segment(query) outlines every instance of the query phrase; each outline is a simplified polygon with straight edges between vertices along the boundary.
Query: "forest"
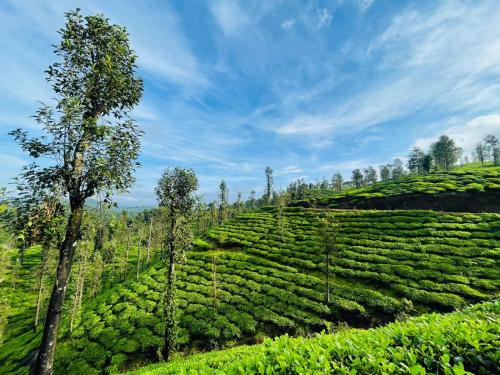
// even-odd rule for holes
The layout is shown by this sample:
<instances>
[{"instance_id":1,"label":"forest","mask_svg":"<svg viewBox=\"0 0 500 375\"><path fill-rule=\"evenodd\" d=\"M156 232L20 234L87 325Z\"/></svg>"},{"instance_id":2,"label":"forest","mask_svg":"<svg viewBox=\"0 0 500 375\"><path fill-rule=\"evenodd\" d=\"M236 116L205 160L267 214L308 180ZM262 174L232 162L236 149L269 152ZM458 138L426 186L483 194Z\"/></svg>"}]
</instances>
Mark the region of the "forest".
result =
<instances>
[{"instance_id":1,"label":"forest","mask_svg":"<svg viewBox=\"0 0 500 375\"><path fill-rule=\"evenodd\" d=\"M173 165L164 169L150 194L157 200L155 207L121 208L115 198L131 189L136 179L144 132L132 114L146 90L127 31L100 14L84 15L79 9L67 12L46 78L56 99L53 105L41 104L32 119L38 130L11 129L9 135L30 161L14 180L14 187L0 187L0 374L399 374L500 374L499 348L500 344L500 132L487 134L468 153L448 134L435 138L428 148L412 147L403 161L400 157L385 164L353 168L348 178L340 172L319 180L294 179L283 189L275 186L276 172L271 164L260 171L262 190L230 196L231 184L220 178L215 200L209 201L199 193L200 179L193 168Z\"/></svg>"}]
</instances>

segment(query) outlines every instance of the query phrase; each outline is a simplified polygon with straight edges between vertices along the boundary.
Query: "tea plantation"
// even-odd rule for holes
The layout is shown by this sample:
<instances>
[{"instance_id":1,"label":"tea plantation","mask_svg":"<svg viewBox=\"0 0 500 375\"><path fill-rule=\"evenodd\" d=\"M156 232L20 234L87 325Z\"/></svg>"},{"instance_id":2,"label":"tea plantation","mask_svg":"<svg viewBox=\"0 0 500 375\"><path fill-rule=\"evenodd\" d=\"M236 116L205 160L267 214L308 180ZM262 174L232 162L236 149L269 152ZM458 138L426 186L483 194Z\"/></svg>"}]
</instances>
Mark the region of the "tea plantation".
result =
<instances>
[{"instance_id":1,"label":"tea plantation","mask_svg":"<svg viewBox=\"0 0 500 375\"><path fill-rule=\"evenodd\" d=\"M177 297L181 310L179 314L181 349L186 353L261 342L265 337L283 334L297 335L323 330L327 321L335 322L346 321L350 326L367 327L385 323L406 315L433 310L449 311L470 303L483 301L495 297L500 287L500 270L498 266L500 251L500 214L454 214L429 211L333 211L341 228L337 237L337 250L330 260L330 302L326 298L325 256L319 231L319 221L326 211L318 209L287 208L282 211L269 209L243 215L211 230L205 240L197 240L197 248L187 254L187 262L179 268ZM75 329L70 333L66 323L56 355L56 372L76 374L122 371L155 361L163 332L161 305L166 278L160 262L141 274L139 280L130 280L102 294L86 306ZM21 366L40 338L26 332L7 343L0 357L0 372L23 373Z\"/></svg>"},{"instance_id":2,"label":"tea plantation","mask_svg":"<svg viewBox=\"0 0 500 375\"><path fill-rule=\"evenodd\" d=\"M325 373L348 374L498 374L500 370L498 348L500 344L500 302L492 302L474 306L461 311L448 314L428 314L402 322L393 323L381 328L366 330L349 329L335 334L329 335L323 333L313 338L290 338L285 336L272 340L268 340L262 345L241 347L223 351L197 355L185 359L181 358L168 364L149 366L133 373L135 375L204 374L321 374Z\"/></svg>"},{"instance_id":3,"label":"tea plantation","mask_svg":"<svg viewBox=\"0 0 500 375\"><path fill-rule=\"evenodd\" d=\"M381 205L373 208L387 209L383 204L389 199L401 196L413 199L417 196L422 199L409 208L435 209L434 208L452 211L477 211L474 206L487 205L485 211L500 212L500 166L482 166L472 163L462 168L455 168L448 172L440 171L434 172L424 175L408 175L392 180L381 182L355 189L351 188L340 192L330 189L317 189L307 190L305 198L294 201L293 205L306 205L327 206L333 208L350 208L357 207L362 208L371 207L369 203ZM425 197L429 201L445 194L453 194L453 199L464 196L464 202L460 202L453 208L453 202L448 202L440 207L427 207ZM497 202L485 202L478 201L466 208L466 201L479 199L483 196L488 197L496 197ZM394 208L403 208L405 202L400 199L393 204Z\"/></svg>"}]
</instances>

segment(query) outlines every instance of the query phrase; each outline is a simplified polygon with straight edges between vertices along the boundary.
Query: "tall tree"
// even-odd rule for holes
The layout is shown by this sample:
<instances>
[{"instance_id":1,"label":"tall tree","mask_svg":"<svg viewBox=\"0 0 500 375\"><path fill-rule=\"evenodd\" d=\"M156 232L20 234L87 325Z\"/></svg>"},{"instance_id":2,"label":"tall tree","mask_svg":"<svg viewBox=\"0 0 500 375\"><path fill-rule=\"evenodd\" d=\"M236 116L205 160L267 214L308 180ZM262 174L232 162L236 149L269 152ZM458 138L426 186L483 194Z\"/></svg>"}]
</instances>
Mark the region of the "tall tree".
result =
<instances>
[{"instance_id":1,"label":"tall tree","mask_svg":"<svg viewBox=\"0 0 500 375\"><path fill-rule=\"evenodd\" d=\"M218 199L219 206L218 217L218 223L221 224L227 219L228 199L228 189L226 184L224 180L222 180L219 186Z\"/></svg>"},{"instance_id":2,"label":"tall tree","mask_svg":"<svg viewBox=\"0 0 500 375\"><path fill-rule=\"evenodd\" d=\"M248 202L249 204L250 209L253 210L256 208L256 194L255 190L252 190L250 193L250 197Z\"/></svg>"},{"instance_id":3,"label":"tall tree","mask_svg":"<svg viewBox=\"0 0 500 375\"><path fill-rule=\"evenodd\" d=\"M343 186L343 178L339 171L332 177L331 188L334 189L336 191L341 191Z\"/></svg>"},{"instance_id":4,"label":"tall tree","mask_svg":"<svg viewBox=\"0 0 500 375\"><path fill-rule=\"evenodd\" d=\"M410 173L417 174L422 174L423 172L423 161L424 163L425 154L420 148L416 147L414 147L411 151L408 157L408 160L407 165L410 172Z\"/></svg>"},{"instance_id":5,"label":"tall tree","mask_svg":"<svg viewBox=\"0 0 500 375\"><path fill-rule=\"evenodd\" d=\"M156 193L160 206L168 208L168 224L169 226L166 237L167 256L168 262L164 303L164 319L165 323L164 340L164 346L162 352L164 360L168 361L175 350L177 345L177 331L178 323L176 317L177 305L176 307L175 296L176 289L175 282L175 264L184 260L184 251L190 247L192 243L192 231L190 221L196 201L194 194L198 187L198 181L194 172L190 169L177 168L172 170L167 168L160 179L156 189Z\"/></svg>"},{"instance_id":6,"label":"tall tree","mask_svg":"<svg viewBox=\"0 0 500 375\"><path fill-rule=\"evenodd\" d=\"M44 331L34 370L36 374L52 374L53 362L59 325L75 249L75 244L78 240L85 201L99 191L104 192L108 201L113 191L126 191L134 180L132 175L140 147L140 132L128 113L139 101L142 95L143 83L136 75L136 56L129 46L128 35L124 28L111 24L103 15L82 16L78 10L66 13L67 23L60 31L61 41L55 48L55 54L61 59L47 69L47 78L58 98L55 110L44 104L34 118L45 132L44 136L30 139L25 131L18 129L11 133L24 150L32 157L49 159L39 165L34 163L26 167L20 178L32 185L51 190L54 185L62 187L61 194L69 198L70 211L65 236L59 249L59 263L45 321Z\"/></svg>"},{"instance_id":7,"label":"tall tree","mask_svg":"<svg viewBox=\"0 0 500 375\"><path fill-rule=\"evenodd\" d=\"M371 185L376 183L377 181L377 173L374 167L370 166L368 168L364 169L364 178L365 184L367 184Z\"/></svg>"},{"instance_id":8,"label":"tall tree","mask_svg":"<svg viewBox=\"0 0 500 375\"><path fill-rule=\"evenodd\" d=\"M266 181L265 198L267 204L270 204L272 196L273 180L273 171L268 165L265 170Z\"/></svg>"},{"instance_id":9,"label":"tall tree","mask_svg":"<svg viewBox=\"0 0 500 375\"><path fill-rule=\"evenodd\" d=\"M360 170L361 169L354 169L352 173L352 181L355 188L360 188L363 184L363 175Z\"/></svg>"},{"instance_id":10,"label":"tall tree","mask_svg":"<svg viewBox=\"0 0 500 375\"><path fill-rule=\"evenodd\" d=\"M481 142L478 142L475 147L474 151L478 161L483 165L487 157L488 149L487 151L487 146Z\"/></svg>"},{"instance_id":11,"label":"tall tree","mask_svg":"<svg viewBox=\"0 0 500 375\"><path fill-rule=\"evenodd\" d=\"M436 166L437 167L446 171L448 171L455 163L458 159L461 151L455 144L454 140L445 135L441 135L437 142L436 142L431 145L431 153Z\"/></svg>"},{"instance_id":12,"label":"tall tree","mask_svg":"<svg viewBox=\"0 0 500 375\"><path fill-rule=\"evenodd\" d=\"M424 174L426 174L430 172L432 168L433 164L433 158L431 153L429 153L425 155L422 161L422 170Z\"/></svg>"},{"instance_id":13,"label":"tall tree","mask_svg":"<svg viewBox=\"0 0 500 375\"><path fill-rule=\"evenodd\" d=\"M405 172L403 165L403 163L400 158L396 158L392 166L392 178L395 179L403 176Z\"/></svg>"},{"instance_id":14,"label":"tall tree","mask_svg":"<svg viewBox=\"0 0 500 375\"><path fill-rule=\"evenodd\" d=\"M497 137L493 135L490 134L485 136L483 141L488 147L491 159L494 163L496 165L500 165L500 152L499 141Z\"/></svg>"},{"instance_id":15,"label":"tall tree","mask_svg":"<svg viewBox=\"0 0 500 375\"><path fill-rule=\"evenodd\" d=\"M379 167L380 171L380 177L381 181L387 181L391 179L392 171L392 166L393 165L387 164Z\"/></svg>"}]
</instances>

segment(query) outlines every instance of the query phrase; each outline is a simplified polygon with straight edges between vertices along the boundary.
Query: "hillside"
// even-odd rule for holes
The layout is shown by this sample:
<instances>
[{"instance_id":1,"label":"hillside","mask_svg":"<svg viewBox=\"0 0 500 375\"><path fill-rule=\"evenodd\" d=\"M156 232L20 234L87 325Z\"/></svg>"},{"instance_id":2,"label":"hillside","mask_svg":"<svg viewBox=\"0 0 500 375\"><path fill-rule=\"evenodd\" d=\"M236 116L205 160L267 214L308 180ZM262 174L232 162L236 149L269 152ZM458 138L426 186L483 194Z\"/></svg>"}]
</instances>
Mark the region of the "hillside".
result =
<instances>
[{"instance_id":1,"label":"hillside","mask_svg":"<svg viewBox=\"0 0 500 375\"><path fill-rule=\"evenodd\" d=\"M337 240L339 253L332 261L331 300L326 303L325 258L318 229L319 218L326 212L318 209L286 208L282 217L277 210L271 209L243 215L209 232L206 241L198 240L196 249L188 254L186 264L179 267L177 296L180 307L181 347L184 351L199 351L260 342L264 337L285 334L296 335L325 329L325 321L346 321L352 326L367 327L391 321L398 316L414 312L407 300L411 301L418 312L433 310L449 311L464 304L486 300L497 294L500 286L499 250L500 236L500 214L456 214L422 211L333 211L342 226ZM130 280L106 292L87 305L78 324L71 334L64 328L58 349L56 367L57 373L90 374L99 370L114 371L132 368L156 360L156 351L161 342L162 326L159 305L164 289L165 278L163 268L158 264L143 272L139 280ZM0 372L13 372L23 364L26 357L37 345L30 331L10 340L2 349Z\"/></svg>"},{"instance_id":2,"label":"hillside","mask_svg":"<svg viewBox=\"0 0 500 375\"><path fill-rule=\"evenodd\" d=\"M331 189L314 189L307 191L306 196L293 202L292 205L310 207L310 206L349 209L353 208L362 209L427 209L449 211L478 212L500 212L500 166L484 166L472 163L460 168L458 167L448 172L434 172L424 175L407 175L396 179L380 182L357 189L349 189L338 192Z\"/></svg>"},{"instance_id":3,"label":"hillside","mask_svg":"<svg viewBox=\"0 0 500 375\"><path fill-rule=\"evenodd\" d=\"M134 372L134 375L203 374L296 374L332 372L342 374L362 373L379 374L405 373L414 374L438 373L443 374L498 374L500 370L498 362L498 347L500 343L500 330L497 322L500 318L500 303L494 302L474 306L461 311L448 314L428 314L402 322L393 323L381 328L366 330L349 329L332 335L321 334L313 338L291 338L284 336L257 346L246 346L218 352L195 355L186 359L182 358L167 364L153 365Z\"/></svg>"}]
</instances>

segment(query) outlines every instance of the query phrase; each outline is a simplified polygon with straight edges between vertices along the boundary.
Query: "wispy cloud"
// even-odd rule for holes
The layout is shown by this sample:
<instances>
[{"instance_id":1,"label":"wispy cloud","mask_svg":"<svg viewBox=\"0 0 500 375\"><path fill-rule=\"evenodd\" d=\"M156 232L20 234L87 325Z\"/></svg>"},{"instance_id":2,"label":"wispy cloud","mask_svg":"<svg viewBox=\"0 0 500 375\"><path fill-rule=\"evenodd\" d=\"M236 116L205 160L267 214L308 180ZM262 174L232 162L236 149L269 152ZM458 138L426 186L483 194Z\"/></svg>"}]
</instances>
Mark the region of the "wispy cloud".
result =
<instances>
[{"instance_id":1,"label":"wispy cloud","mask_svg":"<svg viewBox=\"0 0 500 375\"><path fill-rule=\"evenodd\" d=\"M211 11L217 22L220 27L226 35L230 35L235 32L243 26L249 21L249 17L247 15L242 9L236 0L217 0L212 2L210 7Z\"/></svg>"},{"instance_id":2,"label":"wispy cloud","mask_svg":"<svg viewBox=\"0 0 500 375\"><path fill-rule=\"evenodd\" d=\"M296 20L294 19L287 19L287 20L282 22L281 24L281 28L284 30L288 31L292 29L294 26L296 22Z\"/></svg>"}]
</instances>

